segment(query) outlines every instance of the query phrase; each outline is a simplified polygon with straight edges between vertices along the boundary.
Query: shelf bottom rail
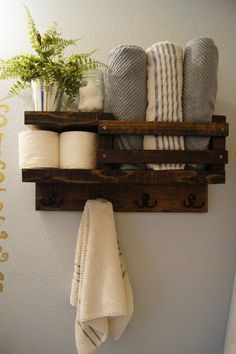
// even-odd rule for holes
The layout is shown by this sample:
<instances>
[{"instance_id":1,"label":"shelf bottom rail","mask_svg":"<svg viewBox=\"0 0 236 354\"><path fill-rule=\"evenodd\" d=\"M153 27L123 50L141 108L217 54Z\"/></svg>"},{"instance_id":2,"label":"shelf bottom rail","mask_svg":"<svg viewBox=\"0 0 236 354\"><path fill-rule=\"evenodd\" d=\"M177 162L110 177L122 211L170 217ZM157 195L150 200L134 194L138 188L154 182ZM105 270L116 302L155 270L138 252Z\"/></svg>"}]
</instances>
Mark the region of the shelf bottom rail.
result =
<instances>
[{"instance_id":1,"label":"shelf bottom rail","mask_svg":"<svg viewBox=\"0 0 236 354\"><path fill-rule=\"evenodd\" d=\"M95 185L82 184L78 185L74 184L62 184L36 183L36 210L55 211L82 211L87 200L89 199L104 198L112 202L114 211L119 212L208 212L208 201L207 197L208 185L204 184L194 185L188 184L168 185L130 185L126 188L122 185L109 185L105 184Z\"/></svg>"}]
</instances>

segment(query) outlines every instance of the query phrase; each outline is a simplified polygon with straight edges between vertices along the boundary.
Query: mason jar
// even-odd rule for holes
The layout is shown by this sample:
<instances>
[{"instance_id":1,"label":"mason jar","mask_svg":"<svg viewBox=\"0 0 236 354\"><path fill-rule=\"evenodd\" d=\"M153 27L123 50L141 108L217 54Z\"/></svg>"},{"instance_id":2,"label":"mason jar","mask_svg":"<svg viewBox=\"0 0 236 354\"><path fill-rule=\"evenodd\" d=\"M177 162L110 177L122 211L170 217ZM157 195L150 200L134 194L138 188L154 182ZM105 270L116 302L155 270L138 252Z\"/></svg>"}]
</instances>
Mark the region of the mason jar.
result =
<instances>
[{"instance_id":1,"label":"mason jar","mask_svg":"<svg viewBox=\"0 0 236 354\"><path fill-rule=\"evenodd\" d=\"M97 69L93 69L86 73L83 80L82 84L79 90L79 111L84 112L98 112L104 110L104 85L103 72Z\"/></svg>"}]
</instances>

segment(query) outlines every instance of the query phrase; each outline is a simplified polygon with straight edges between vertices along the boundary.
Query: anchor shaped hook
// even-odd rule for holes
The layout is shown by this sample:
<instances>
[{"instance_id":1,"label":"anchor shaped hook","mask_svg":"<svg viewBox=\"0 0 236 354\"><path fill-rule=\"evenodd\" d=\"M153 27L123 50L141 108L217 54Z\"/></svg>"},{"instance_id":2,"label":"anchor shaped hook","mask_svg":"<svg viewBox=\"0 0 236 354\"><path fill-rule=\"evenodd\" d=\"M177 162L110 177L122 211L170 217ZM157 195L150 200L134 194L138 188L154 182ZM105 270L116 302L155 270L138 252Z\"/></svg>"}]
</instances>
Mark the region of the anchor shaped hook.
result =
<instances>
[{"instance_id":1,"label":"anchor shaped hook","mask_svg":"<svg viewBox=\"0 0 236 354\"><path fill-rule=\"evenodd\" d=\"M153 201L152 203L149 203L150 199L149 193L143 193L141 196L141 202L137 200L135 200L135 205L136 203L137 207L142 208L152 208L156 206L157 205L157 201Z\"/></svg>"},{"instance_id":2,"label":"anchor shaped hook","mask_svg":"<svg viewBox=\"0 0 236 354\"><path fill-rule=\"evenodd\" d=\"M59 198L56 192L52 191L45 197L40 198L40 203L45 206L50 207L58 207L62 202L63 201L62 198Z\"/></svg>"},{"instance_id":3,"label":"anchor shaped hook","mask_svg":"<svg viewBox=\"0 0 236 354\"><path fill-rule=\"evenodd\" d=\"M190 193L188 196L187 201L185 200L184 199L183 203L186 208L197 208L195 209L201 208L203 207L205 203L204 201L198 205L196 205L197 201L197 197L195 193Z\"/></svg>"}]
</instances>

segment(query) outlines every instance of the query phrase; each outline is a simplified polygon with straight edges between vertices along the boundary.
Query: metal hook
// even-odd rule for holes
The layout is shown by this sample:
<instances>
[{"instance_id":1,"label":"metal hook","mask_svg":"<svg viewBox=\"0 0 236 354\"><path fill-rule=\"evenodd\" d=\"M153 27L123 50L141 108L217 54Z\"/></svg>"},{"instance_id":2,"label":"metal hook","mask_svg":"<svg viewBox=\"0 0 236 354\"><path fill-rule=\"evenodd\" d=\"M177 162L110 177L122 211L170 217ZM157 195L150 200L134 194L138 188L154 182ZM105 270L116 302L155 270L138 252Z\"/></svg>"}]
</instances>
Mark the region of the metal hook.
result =
<instances>
[{"instance_id":1,"label":"metal hook","mask_svg":"<svg viewBox=\"0 0 236 354\"><path fill-rule=\"evenodd\" d=\"M157 205L157 201L153 201L152 203L149 203L150 199L149 193L143 193L141 196L141 202L137 200L135 200L135 204L140 208L152 208L156 206Z\"/></svg>"},{"instance_id":2,"label":"metal hook","mask_svg":"<svg viewBox=\"0 0 236 354\"><path fill-rule=\"evenodd\" d=\"M62 198L59 198L56 192L52 191L45 197L40 198L40 203L45 206L50 207L58 207L62 202L63 201Z\"/></svg>"},{"instance_id":3,"label":"metal hook","mask_svg":"<svg viewBox=\"0 0 236 354\"><path fill-rule=\"evenodd\" d=\"M184 199L183 203L186 208L197 208L195 209L202 208L204 206L205 202L203 201L201 204L197 205L196 206L197 198L197 197L195 193L192 193L188 195L187 201L185 200Z\"/></svg>"}]
</instances>

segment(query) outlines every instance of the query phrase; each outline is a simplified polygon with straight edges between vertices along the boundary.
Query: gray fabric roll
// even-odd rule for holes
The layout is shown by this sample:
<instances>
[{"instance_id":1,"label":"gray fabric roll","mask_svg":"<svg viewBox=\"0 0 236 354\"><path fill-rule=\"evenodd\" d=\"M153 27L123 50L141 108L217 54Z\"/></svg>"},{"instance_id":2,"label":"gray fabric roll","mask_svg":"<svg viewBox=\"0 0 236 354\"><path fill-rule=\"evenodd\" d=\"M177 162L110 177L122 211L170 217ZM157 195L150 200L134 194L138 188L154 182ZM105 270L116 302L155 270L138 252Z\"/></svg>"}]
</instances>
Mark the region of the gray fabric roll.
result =
<instances>
[{"instance_id":1,"label":"gray fabric roll","mask_svg":"<svg viewBox=\"0 0 236 354\"><path fill-rule=\"evenodd\" d=\"M200 122L207 122L211 120L214 110L215 101L216 97L217 85L218 55L218 50L213 40L209 38L201 38L192 40L186 45L184 53L184 68L183 72L184 76L183 87L183 112L185 121ZM185 147L189 150L204 150L208 148L209 138L201 137L185 137Z\"/></svg>"},{"instance_id":2,"label":"gray fabric roll","mask_svg":"<svg viewBox=\"0 0 236 354\"><path fill-rule=\"evenodd\" d=\"M147 102L146 93L146 53L141 47L130 45L120 45L111 51L108 57L108 72L110 109L116 120L136 120L138 121L145 120ZM139 135L122 135L114 137L114 148L123 150L138 149L138 150L143 148L143 137ZM131 169L133 165L126 165ZM138 165L143 168L143 166Z\"/></svg>"}]
</instances>

